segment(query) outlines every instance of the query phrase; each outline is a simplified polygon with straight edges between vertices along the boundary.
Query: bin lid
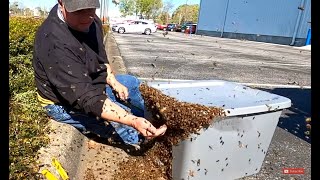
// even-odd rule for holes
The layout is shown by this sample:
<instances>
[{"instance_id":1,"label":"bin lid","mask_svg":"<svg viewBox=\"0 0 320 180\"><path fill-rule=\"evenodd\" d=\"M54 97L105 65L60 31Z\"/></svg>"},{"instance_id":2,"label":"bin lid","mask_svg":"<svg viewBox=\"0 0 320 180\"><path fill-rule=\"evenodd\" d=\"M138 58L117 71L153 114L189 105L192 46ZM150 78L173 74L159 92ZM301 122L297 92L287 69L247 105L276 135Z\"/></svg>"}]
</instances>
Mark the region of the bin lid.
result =
<instances>
[{"instance_id":1,"label":"bin lid","mask_svg":"<svg viewBox=\"0 0 320 180\"><path fill-rule=\"evenodd\" d=\"M257 89L252 88L232 82L225 81L221 80L195 80L193 81L180 82L168 81L151 81L147 82L148 85L157 89L161 90L161 92L180 101L184 102L195 103L207 106L211 106L220 107L224 109L227 116L233 116L250 114L266 112L280 110L291 107L291 100L285 97L281 96Z\"/></svg>"}]
</instances>

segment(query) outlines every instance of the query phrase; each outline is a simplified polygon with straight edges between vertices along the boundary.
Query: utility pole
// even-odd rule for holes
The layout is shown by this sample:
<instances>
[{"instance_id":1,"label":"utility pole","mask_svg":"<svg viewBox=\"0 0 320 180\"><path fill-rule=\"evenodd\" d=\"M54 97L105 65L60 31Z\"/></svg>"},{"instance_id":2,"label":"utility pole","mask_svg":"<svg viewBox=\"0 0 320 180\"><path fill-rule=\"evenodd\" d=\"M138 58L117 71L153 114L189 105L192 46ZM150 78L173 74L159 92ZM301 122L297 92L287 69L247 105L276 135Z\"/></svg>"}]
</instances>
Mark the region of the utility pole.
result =
<instances>
[{"instance_id":1,"label":"utility pole","mask_svg":"<svg viewBox=\"0 0 320 180\"><path fill-rule=\"evenodd\" d=\"M107 1L106 4L106 9L107 13L106 11L107 22L109 22L109 0L105 0Z\"/></svg>"},{"instance_id":2,"label":"utility pole","mask_svg":"<svg viewBox=\"0 0 320 180\"><path fill-rule=\"evenodd\" d=\"M106 5L106 0L103 0L103 25L105 22L106 9L105 11L106 7L105 9Z\"/></svg>"},{"instance_id":3,"label":"utility pole","mask_svg":"<svg viewBox=\"0 0 320 180\"><path fill-rule=\"evenodd\" d=\"M100 19L101 19L103 24L107 22L109 17L108 6L109 8L109 0L101 0L100 9Z\"/></svg>"},{"instance_id":4,"label":"utility pole","mask_svg":"<svg viewBox=\"0 0 320 180\"><path fill-rule=\"evenodd\" d=\"M100 18L103 24L107 22L104 21L108 21L109 17L109 0L101 0L100 3Z\"/></svg>"},{"instance_id":5,"label":"utility pole","mask_svg":"<svg viewBox=\"0 0 320 180\"><path fill-rule=\"evenodd\" d=\"M100 18L102 21L102 4L103 0L100 0Z\"/></svg>"},{"instance_id":6,"label":"utility pole","mask_svg":"<svg viewBox=\"0 0 320 180\"><path fill-rule=\"evenodd\" d=\"M186 0L185 7L185 11L184 20L184 24L187 20L187 6L188 0Z\"/></svg>"}]
</instances>

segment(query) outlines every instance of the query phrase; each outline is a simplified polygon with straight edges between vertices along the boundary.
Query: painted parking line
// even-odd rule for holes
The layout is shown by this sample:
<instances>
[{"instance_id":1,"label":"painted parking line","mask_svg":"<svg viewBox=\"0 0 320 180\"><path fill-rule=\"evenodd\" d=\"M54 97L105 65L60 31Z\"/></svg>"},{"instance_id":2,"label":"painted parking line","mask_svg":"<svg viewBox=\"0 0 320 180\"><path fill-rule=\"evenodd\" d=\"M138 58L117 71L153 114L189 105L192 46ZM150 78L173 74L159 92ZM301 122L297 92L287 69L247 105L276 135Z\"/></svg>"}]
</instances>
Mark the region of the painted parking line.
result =
<instances>
[{"instance_id":1,"label":"painted parking line","mask_svg":"<svg viewBox=\"0 0 320 180\"><path fill-rule=\"evenodd\" d=\"M307 89L311 89L311 86L305 86L293 85L289 85L285 84L287 85L277 84L267 84L251 83L237 83L239 84L247 86L265 87L280 88L292 88Z\"/></svg>"},{"instance_id":2,"label":"painted parking line","mask_svg":"<svg viewBox=\"0 0 320 180\"><path fill-rule=\"evenodd\" d=\"M248 86L261 87L278 88L292 88L307 89L311 89L311 86L307 86L291 85L275 84L271 84L253 83L236 83L238 84ZM195 81L197 80L192 80L176 79L172 79L154 78L137 78L140 79L142 81L162 81L179 82L186 82Z\"/></svg>"},{"instance_id":3,"label":"painted parking line","mask_svg":"<svg viewBox=\"0 0 320 180\"><path fill-rule=\"evenodd\" d=\"M277 66L277 67L281 66L285 66L294 67L292 66L299 67L304 67L308 68L310 67L310 63L306 63L302 61L289 63L277 62L263 62L258 60L238 59L234 58L236 59L232 59L232 63L235 64L235 63L240 64L260 65L266 66L268 65L273 66ZM168 59L175 59L179 60L180 59L184 59L186 60L191 59L191 60L195 59L195 56L189 55L185 55L180 57L178 56L160 56L162 57L151 55L136 55L136 52L126 52L126 54L123 54L123 57L126 58L141 58L146 59L150 58L150 59L154 58L158 58L163 60ZM224 60L226 59L215 59L207 58L207 56L197 56L197 61L206 62L220 62L229 63ZM181 52L180 55L183 55Z\"/></svg>"}]
</instances>

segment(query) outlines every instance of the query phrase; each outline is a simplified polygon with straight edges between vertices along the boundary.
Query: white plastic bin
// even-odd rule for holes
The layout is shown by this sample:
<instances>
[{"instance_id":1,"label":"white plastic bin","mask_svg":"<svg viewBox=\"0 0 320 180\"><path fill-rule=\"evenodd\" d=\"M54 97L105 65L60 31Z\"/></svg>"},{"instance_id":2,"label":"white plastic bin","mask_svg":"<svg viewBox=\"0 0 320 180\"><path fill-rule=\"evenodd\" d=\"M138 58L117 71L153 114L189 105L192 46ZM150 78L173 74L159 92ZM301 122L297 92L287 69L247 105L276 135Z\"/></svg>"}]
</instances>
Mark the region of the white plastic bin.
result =
<instances>
[{"instance_id":1,"label":"white plastic bin","mask_svg":"<svg viewBox=\"0 0 320 180\"><path fill-rule=\"evenodd\" d=\"M254 174L259 172L265 157L280 116L283 109L291 107L291 100L285 97L240 85L232 82L217 80L210 80L208 81L169 82L148 82L148 85L160 90L165 94L174 97L180 101L202 104L201 105L222 107L226 110L227 117L215 119L213 124L207 129L201 130L199 135L193 133L188 140L183 141L177 146L173 146L173 180L189 179L204 180L231 180Z\"/></svg>"}]
</instances>

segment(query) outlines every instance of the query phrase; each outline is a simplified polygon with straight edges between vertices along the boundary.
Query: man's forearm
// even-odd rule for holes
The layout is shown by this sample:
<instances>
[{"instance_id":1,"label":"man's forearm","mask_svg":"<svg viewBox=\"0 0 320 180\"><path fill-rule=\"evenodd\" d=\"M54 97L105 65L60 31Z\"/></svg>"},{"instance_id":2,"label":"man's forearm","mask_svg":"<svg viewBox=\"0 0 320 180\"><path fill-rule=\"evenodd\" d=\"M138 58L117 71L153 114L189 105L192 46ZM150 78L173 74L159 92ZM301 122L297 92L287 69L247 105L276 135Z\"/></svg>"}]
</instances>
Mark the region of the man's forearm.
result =
<instances>
[{"instance_id":1,"label":"man's forearm","mask_svg":"<svg viewBox=\"0 0 320 180\"><path fill-rule=\"evenodd\" d=\"M110 100L111 99L106 99L104 103L102 111L101 116L103 119L121 123L121 124L125 124L133 127L133 122L137 117L133 115L126 111L118 105Z\"/></svg>"},{"instance_id":2,"label":"man's forearm","mask_svg":"<svg viewBox=\"0 0 320 180\"><path fill-rule=\"evenodd\" d=\"M167 128L166 125L162 125L159 129L155 128L149 121L144 118L135 116L127 112L119 106L111 101L110 99L106 99L104 103L103 108L101 115L103 119L112 121L127 125L132 127L136 129L140 133L148 139L156 137L164 134Z\"/></svg>"}]
</instances>

